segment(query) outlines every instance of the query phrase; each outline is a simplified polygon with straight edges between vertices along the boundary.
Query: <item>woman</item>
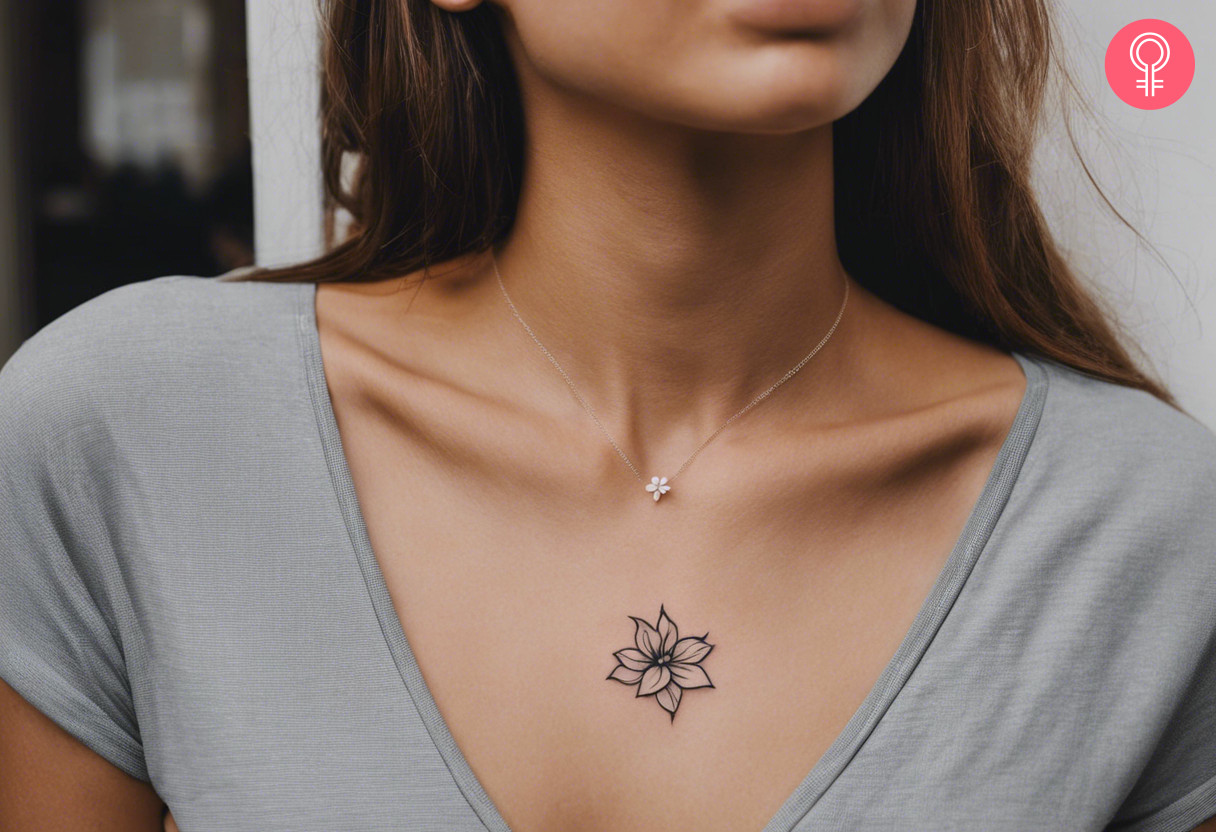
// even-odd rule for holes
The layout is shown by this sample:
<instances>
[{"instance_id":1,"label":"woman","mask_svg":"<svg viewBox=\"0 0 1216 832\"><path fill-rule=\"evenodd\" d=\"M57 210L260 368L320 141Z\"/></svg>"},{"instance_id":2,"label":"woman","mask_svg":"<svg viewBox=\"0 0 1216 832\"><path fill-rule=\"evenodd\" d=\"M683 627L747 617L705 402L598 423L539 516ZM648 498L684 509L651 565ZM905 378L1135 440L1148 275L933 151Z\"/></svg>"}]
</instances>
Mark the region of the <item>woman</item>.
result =
<instances>
[{"instance_id":1,"label":"woman","mask_svg":"<svg viewBox=\"0 0 1216 832\"><path fill-rule=\"evenodd\" d=\"M31 338L0 374L1 491L5 829L155 829L220 830L669 830L1216 829L1216 672L1216 439L1132 361L1104 312L1059 256L1028 187L1030 151L1049 55L1049 21L1037 0L830 0L791 2L352 0L328 7L325 138L329 196L353 216L350 234L316 262L213 279L173 275L116 289L76 309Z\"/></svg>"}]
</instances>

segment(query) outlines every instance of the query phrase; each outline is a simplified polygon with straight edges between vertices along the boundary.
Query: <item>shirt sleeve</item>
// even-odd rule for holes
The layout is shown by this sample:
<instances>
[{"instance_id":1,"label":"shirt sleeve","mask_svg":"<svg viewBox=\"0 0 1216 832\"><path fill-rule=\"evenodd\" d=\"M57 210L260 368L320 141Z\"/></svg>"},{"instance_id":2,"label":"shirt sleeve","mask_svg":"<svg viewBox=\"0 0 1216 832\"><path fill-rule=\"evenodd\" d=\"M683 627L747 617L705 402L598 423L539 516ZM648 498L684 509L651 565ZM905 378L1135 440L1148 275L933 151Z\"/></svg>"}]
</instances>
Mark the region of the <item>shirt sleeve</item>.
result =
<instances>
[{"instance_id":1,"label":"shirt sleeve","mask_svg":"<svg viewBox=\"0 0 1216 832\"><path fill-rule=\"evenodd\" d=\"M71 311L27 340L0 370L0 677L35 707L91 749L133 777L149 782L115 609L122 581L110 541L114 524L122 522L98 500L101 487L90 473L90 458L104 436L104 426L91 422L89 405L99 361L87 325L100 307L96 304L83 312Z\"/></svg>"},{"instance_id":2,"label":"shirt sleeve","mask_svg":"<svg viewBox=\"0 0 1216 832\"><path fill-rule=\"evenodd\" d=\"M1196 458L1182 470L1182 487L1177 489L1180 514L1188 520L1169 529L1169 542L1159 554L1179 563L1171 593L1178 611L1153 622L1161 628L1163 651L1170 659L1158 667L1146 660L1148 667L1154 667L1156 677L1148 681L1171 694L1172 707L1162 713L1160 735L1138 779L1107 830L1118 832L1188 832L1216 814L1216 438L1205 431L1196 433Z\"/></svg>"}]
</instances>

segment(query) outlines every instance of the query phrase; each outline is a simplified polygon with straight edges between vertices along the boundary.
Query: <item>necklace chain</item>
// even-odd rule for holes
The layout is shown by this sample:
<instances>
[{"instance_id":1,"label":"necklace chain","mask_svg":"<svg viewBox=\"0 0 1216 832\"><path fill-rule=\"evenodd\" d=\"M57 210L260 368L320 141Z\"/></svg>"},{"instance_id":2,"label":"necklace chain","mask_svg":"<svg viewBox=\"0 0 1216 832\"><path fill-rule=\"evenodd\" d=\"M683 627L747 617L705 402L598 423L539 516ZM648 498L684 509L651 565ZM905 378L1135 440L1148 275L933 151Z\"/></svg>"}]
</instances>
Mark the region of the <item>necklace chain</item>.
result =
<instances>
[{"instance_id":1,"label":"necklace chain","mask_svg":"<svg viewBox=\"0 0 1216 832\"><path fill-rule=\"evenodd\" d=\"M733 422L762 401L801 369L828 341L836 329L843 315L849 294L849 282L846 275L844 283L844 299L834 322L822 339L804 358L780 379L728 419L702 443L685 461L673 475L663 479L663 490L667 489L666 483L672 481L687 468L702 450ZM579 402L595 422L621 458L639 480L644 479L634 464L620 447L600 420L591 406L578 391L573 381L550 351L543 344L520 314L505 287L492 251L491 256L500 289L514 315L537 345L562 376ZM659 499L659 491L655 492L655 501ZM649 485L647 490L656 490Z\"/></svg>"}]
</instances>

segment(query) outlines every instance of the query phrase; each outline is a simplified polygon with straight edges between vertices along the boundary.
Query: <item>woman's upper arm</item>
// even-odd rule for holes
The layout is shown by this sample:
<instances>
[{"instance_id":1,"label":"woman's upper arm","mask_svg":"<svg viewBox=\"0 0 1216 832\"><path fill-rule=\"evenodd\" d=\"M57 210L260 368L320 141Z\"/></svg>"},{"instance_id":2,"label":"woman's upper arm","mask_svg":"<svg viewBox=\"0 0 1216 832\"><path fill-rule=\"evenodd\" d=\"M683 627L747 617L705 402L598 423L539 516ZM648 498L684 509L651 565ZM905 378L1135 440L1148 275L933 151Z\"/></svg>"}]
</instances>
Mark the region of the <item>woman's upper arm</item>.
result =
<instances>
[{"instance_id":1,"label":"woman's upper arm","mask_svg":"<svg viewBox=\"0 0 1216 832\"><path fill-rule=\"evenodd\" d=\"M67 313L27 339L0 369L0 830L99 829L159 829L160 803L151 784L134 700L141 679L131 677L127 660L140 654L140 633L130 614L120 533L133 525L113 496L112 483L127 463L110 443L117 417L111 402L122 400L131 384L122 356L136 347L119 336L145 310L131 291L114 290Z\"/></svg>"},{"instance_id":2,"label":"woman's upper arm","mask_svg":"<svg viewBox=\"0 0 1216 832\"><path fill-rule=\"evenodd\" d=\"M27 702L6 683L0 679L0 772L0 828L10 832L42 832L49 829L87 829L101 832L161 832L164 803L150 784L131 776L97 754Z\"/></svg>"}]
</instances>

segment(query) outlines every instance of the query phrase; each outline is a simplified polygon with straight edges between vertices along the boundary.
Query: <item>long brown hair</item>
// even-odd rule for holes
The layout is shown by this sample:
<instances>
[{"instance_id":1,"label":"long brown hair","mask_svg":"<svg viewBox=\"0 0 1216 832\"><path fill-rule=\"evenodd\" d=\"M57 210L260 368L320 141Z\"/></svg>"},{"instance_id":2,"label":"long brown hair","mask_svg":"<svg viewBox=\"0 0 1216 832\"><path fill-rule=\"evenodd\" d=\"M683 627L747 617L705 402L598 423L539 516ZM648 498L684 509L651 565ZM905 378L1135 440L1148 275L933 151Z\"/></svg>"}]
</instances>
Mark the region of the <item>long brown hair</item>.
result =
<instances>
[{"instance_id":1,"label":"long brown hair","mask_svg":"<svg viewBox=\"0 0 1216 832\"><path fill-rule=\"evenodd\" d=\"M999 347L1044 356L1092 376L1148 392L1177 408L1171 392L1137 366L1124 346L1133 344L1104 300L1085 288L1054 242L1031 186L1031 159L1052 69L1058 71L1073 95L1078 94L1058 51L1048 0L919 0L908 42L887 77L859 107L833 124L836 232L840 258L852 278L905 312L952 332ZM496 8L487 2L465 13L447 13L428 0L329 0L323 19L322 141L329 238L326 254L305 263L251 270L236 279L272 281L368 281L403 276L442 261L486 250L512 227L521 179L524 133L518 85ZM334 240L333 217L340 206L354 219L344 240Z\"/></svg>"}]
</instances>

